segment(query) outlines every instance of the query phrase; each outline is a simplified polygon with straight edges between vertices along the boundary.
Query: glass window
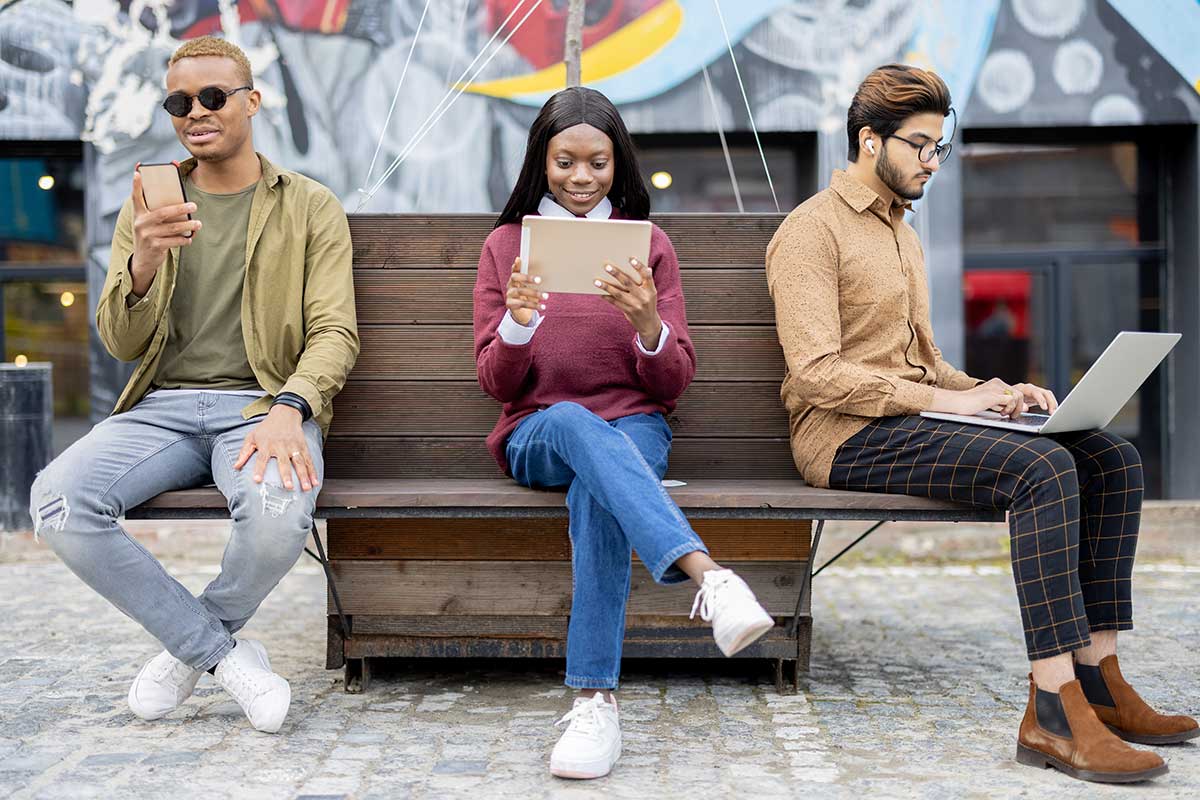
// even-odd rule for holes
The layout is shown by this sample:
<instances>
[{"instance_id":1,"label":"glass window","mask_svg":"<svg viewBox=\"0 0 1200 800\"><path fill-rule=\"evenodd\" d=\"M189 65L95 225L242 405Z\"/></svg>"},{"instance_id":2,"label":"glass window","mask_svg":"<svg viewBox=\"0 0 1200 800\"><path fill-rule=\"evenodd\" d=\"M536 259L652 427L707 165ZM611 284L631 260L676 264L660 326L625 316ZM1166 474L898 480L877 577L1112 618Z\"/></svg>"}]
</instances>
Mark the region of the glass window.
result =
<instances>
[{"instance_id":1,"label":"glass window","mask_svg":"<svg viewBox=\"0 0 1200 800\"><path fill-rule=\"evenodd\" d=\"M84 266L85 253L84 178L81 146L77 143L6 142L4 157L0 157L0 360L19 363L49 362L53 364L54 414L54 450L58 453L87 430L89 409L89 319Z\"/></svg>"},{"instance_id":2,"label":"glass window","mask_svg":"<svg viewBox=\"0 0 1200 800\"><path fill-rule=\"evenodd\" d=\"M969 248L1062 246L1133 245L1141 241L1138 220L1139 187L1137 145L1129 142L1059 146L1020 144L969 143L963 146L964 226L964 245Z\"/></svg>"},{"instance_id":3,"label":"glass window","mask_svg":"<svg viewBox=\"0 0 1200 800\"><path fill-rule=\"evenodd\" d=\"M700 212L713 213L737 213L738 208L728 165L716 133L701 135L644 135L637 137L639 163L651 197L653 212L660 213ZM764 137L764 151L781 209L786 213L809 196L814 188L815 145L811 137L798 134L785 144L776 137ZM730 158L746 212L775 212L775 206L759 152L751 137L747 142L741 134L730 134Z\"/></svg>"},{"instance_id":4,"label":"glass window","mask_svg":"<svg viewBox=\"0 0 1200 800\"><path fill-rule=\"evenodd\" d=\"M0 158L0 264L45 265L79 264L83 261L85 250L85 230L83 200L84 176L80 157L53 157Z\"/></svg>"}]
</instances>

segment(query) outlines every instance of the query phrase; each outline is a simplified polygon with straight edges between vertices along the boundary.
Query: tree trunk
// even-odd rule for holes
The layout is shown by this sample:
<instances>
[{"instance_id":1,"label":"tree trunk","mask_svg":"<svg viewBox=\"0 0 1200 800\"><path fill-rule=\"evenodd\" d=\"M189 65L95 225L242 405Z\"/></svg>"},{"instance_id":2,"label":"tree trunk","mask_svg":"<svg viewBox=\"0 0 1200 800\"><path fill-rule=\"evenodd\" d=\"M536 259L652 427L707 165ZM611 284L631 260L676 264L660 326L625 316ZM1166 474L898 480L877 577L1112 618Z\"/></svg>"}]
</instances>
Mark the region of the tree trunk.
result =
<instances>
[{"instance_id":1,"label":"tree trunk","mask_svg":"<svg viewBox=\"0 0 1200 800\"><path fill-rule=\"evenodd\" d=\"M564 49L564 61L566 65L566 83L567 87L581 86L582 78L582 65L584 6L586 0L570 0L568 11Z\"/></svg>"}]
</instances>

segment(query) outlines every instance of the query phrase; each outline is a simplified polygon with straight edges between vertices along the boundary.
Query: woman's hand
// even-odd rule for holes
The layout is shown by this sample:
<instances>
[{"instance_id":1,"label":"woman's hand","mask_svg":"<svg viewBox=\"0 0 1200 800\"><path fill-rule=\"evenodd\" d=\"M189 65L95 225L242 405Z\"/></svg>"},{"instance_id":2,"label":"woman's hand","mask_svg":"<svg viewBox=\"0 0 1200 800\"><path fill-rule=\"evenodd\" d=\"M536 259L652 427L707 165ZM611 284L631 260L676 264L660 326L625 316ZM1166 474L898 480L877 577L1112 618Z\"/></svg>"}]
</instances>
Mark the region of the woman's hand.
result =
<instances>
[{"instance_id":1,"label":"woman's hand","mask_svg":"<svg viewBox=\"0 0 1200 800\"><path fill-rule=\"evenodd\" d=\"M526 327L531 323L535 311L545 311L546 307L543 301L549 298L549 294L540 292L536 285L541 283L541 276L532 277L521 273L521 261L519 257L514 261L505 296L507 308L518 323Z\"/></svg>"},{"instance_id":2,"label":"woman's hand","mask_svg":"<svg viewBox=\"0 0 1200 800\"><path fill-rule=\"evenodd\" d=\"M637 332L643 348L652 352L657 349L663 326L657 310L657 294L652 271L649 266L642 264L636 259L631 258L629 262L638 278L631 278L612 264L605 264L605 270L611 280L596 280L595 285L604 291L603 299L621 311Z\"/></svg>"}]
</instances>

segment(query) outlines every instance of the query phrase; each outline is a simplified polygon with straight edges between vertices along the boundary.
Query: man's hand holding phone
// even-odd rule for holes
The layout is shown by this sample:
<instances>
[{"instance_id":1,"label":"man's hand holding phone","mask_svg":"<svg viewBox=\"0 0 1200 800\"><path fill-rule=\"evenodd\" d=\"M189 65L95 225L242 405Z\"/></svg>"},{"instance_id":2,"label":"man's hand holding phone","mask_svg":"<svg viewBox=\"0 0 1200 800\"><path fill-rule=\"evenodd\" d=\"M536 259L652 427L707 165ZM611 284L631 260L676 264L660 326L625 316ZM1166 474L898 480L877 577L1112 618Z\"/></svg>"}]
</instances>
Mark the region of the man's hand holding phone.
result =
<instances>
[{"instance_id":1,"label":"man's hand holding phone","mask_svg":"<svg viewBox=\"0 0 1200 800\"><path fill-rule=\"evenodd\" d=\"M133 179L132 200L134 213L133 232L134 251L130 263L133 294L140 298L148 292L159 269L165 261L168 252L171 248L190 245L192 235L202 227L200 221L188 219L188 215L196 211L196 204L187 202L153 209L148 208L143 191L141 172L135 171Z\"/></svg>"}]
</instances>

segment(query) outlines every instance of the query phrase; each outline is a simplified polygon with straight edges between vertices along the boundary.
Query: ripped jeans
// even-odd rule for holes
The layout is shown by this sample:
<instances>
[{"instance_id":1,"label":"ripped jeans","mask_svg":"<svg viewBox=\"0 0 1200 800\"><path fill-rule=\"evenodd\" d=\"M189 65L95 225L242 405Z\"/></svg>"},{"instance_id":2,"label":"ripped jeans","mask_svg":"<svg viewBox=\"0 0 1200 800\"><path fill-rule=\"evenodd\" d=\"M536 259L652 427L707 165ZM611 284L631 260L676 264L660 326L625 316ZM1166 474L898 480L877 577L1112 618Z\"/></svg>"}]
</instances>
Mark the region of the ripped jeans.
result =
<instances>
[{"instance_id":1,"label":"ripped jeans","mask_svg":"<svg viewBox=\"0 0 1200 800\"><path fill-rule=\"evenodd\" d=\"M233 634L241 628L299 557L312 528L317 489L305 493L294 478L294 490L282 488L278 464L271 460L261 485L253 482L254 457L239 472L232 469L246 436L264 417L244 421L241 411L251 399L243 395L195 391L159 391L147 397L129 411L104 420L52 462L35 480L31 493L31 510L36 532L78 577L158 639L173 656L199 671L212 667L234 647ZM199 597L195 597L117 523L127 510L163 492L202 486L213 482L227 499L233 531L223 556L220 572ZM310 419L302 427L318 476L323 479L322 438L319 426Z\"/></svg>"}]
</instances>

